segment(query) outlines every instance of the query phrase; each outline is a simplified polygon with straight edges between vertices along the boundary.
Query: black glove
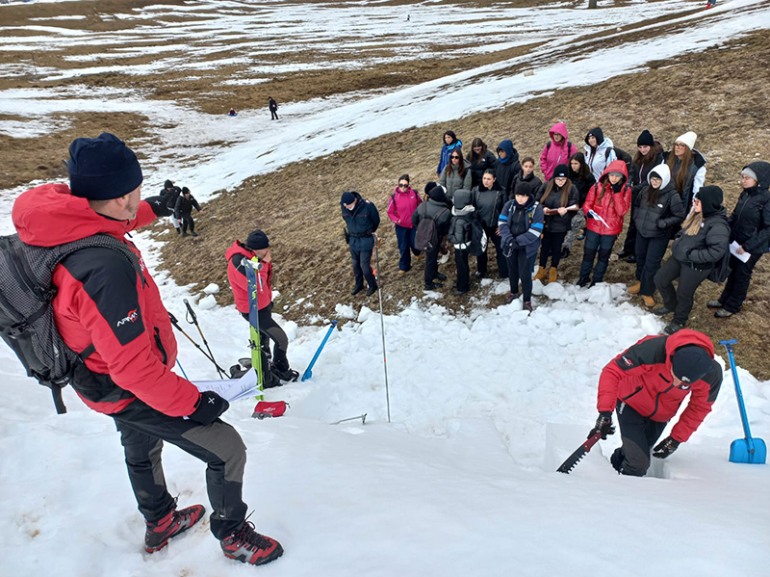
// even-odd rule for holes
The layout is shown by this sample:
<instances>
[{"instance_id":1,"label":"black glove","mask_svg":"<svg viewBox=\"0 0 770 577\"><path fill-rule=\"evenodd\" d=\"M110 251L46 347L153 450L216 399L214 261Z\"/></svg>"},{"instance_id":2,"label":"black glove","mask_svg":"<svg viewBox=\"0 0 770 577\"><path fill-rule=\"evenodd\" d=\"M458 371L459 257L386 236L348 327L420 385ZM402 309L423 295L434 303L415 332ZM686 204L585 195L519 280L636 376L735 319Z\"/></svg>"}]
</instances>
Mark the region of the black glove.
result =
<instances>
[{"instance_id":1,"label":"black glove","mask_svg":"<svg viewBox=\"0 0 770 577\"><path fill-rule=\"evenodd\" d=\"M680 442L675 440L670 435L653 448L653 456L659 458L664 459L671 455L672 453L676 451L680 444Z\"/></svg>"},{"instance_id":2,"label":"black glove","mask_svg":"<svg viewBox=\"0 0 770 577\"><path fill-rule=\"evenodd\" d=\"M597 433L601 433L601 438L606 439L608 435L614 434L615 428L612 423L612 413L608 411L606 412L600 412L595 425L589 432L588 437L589 438Z\"/></svg>"},{"instance_id":3,"label":"black glove","mask_svg":"<svg viewBox=\"0 0 770 577\"><path fill-rule=\"evenodd\" d=\"M165 202L165 199L159 196L154 196L143 199L149 203L155 215L159 217L165 217L172 216L173 210L168 207Z\"/></svg>"},{"instance_id":4,"label":"black glove","mask_svg":"<svg viewBox=\"0 0 770 577\"><path fill-rule=\"evenodd\" d=\"M213 391L202 391L199 400L193 413L189 415L189 419L205 425L211 424L229 408L229 403Z\"/></svg>"},{"instance_id":5,"label":"black glove","mask_svg":"<svg viewBox=\"0 0 770 577\"><path fill-rule=\"evenodd\" d=\"M350 243L350 234L347 228L345 228L344 230L343 228L343 233L345 242L349 245Z\"/></svg>"}]
</instances>

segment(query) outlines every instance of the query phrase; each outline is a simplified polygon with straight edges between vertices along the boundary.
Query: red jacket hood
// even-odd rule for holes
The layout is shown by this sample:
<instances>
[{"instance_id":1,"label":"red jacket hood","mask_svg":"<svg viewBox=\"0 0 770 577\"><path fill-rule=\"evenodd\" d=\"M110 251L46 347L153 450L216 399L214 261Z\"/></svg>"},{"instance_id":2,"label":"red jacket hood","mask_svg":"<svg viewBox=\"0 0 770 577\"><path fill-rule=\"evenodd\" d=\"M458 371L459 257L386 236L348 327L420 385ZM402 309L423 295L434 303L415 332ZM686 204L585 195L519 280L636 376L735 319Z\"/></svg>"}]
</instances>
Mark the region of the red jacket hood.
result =
<instances>
[{"instance_id":1,"label":"red jacket hood","mask_svg":"<svg viewBox=\"0 0 770 577\"><path fill-rule=\"evenodd\" d=\"M600 177L599 182L605 182L610 172L616 172L621 173L624 177L624 184L628 182L628 173L627 166L625 162L621 160L614 160L607 166Z\"/></svg>"},{"instance_id":2,"label":"red jacket hood","mask_svg":"<svg viewBox=\"0 0 770 577\"><path fill-rule=\"evenodd\" d=\"M672 357L676 349L689 345L696 345L706 349L713 360L715 353L714 346L710 338L703 333L690 329L682 329L669 336L666 342L666 367L670 373L672 369Z\"/></svg>"},{"instance_id":3,"label":"red jacket hood","mask_svg":"<svg viewBox=\"0 0 770 577\"><path fill-rule=\"evenodd\" d=\"M100 215L91 209L86 199L73 196L67 184L47 184L26 191L19 196L14 203L12 211L12 220L21 240L29 245L48 247L78 240L99 233L105 233L121 238L127 233L154 220L155 216L149 204L141 201L136 219L128 221L118 221Z\"/></svg>"}]
</instances>

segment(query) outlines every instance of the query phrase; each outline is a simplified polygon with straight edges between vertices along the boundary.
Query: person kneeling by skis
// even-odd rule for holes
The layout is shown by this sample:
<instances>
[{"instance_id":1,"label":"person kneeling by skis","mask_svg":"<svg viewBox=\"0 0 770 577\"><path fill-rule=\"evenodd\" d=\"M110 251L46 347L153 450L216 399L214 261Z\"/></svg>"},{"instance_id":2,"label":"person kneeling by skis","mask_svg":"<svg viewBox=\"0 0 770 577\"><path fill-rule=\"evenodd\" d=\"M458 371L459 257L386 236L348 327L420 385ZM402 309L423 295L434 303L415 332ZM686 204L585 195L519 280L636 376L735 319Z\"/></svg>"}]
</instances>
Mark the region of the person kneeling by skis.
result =
<instances>
[{"instance_id":1,"label":"person kneeling by skis","mask_svg":"<svg viewBox=\"0 0 770 577\"><path fill-rule=\"evenodd\" d=\"M297 371L291 369L287 356L288 336L272 317L272 260L268 236L261 230L257 229L248 236L246 244L236 240L225 254L228 261L228 277L233 293L237 309L245 319L249 321L249 311L248 288L244 260L249 260L256 255L262 265L258 273L257 291L260 335L264 353L269 354L269 340L273 340L273 359L269 371L283 381L296 381L299 375ZM268 378L265 387L276 386L281 383L270 383ZM267 366L265 357L263 354L263 366Z\"/></svg>"},{"instance_id":2,"label":"person kneeling by skis","mask_svg":"<svg viewBox=\"0 0 770 577\"><path fill-rule=\"evenodd\" d=\"M599 413L596 423L589 433L589 437L600 432L603 439L615 432L612 423L612 410L616 409L621 430L622 446L615 450L610 460L612 465L621 475L644 476L651 464L650 453L656 458L667 458L694 433L711 410L721 386L723 375L722 367L714 359L714 346L707 335L690 329L683 329L669 336L649 336L642 339L609 362L602 371L599 382L597 406ZM677 423L672 427L671 434L653 448L655 443L688 395L689 400Z\"/></svg>"}]
</instances>

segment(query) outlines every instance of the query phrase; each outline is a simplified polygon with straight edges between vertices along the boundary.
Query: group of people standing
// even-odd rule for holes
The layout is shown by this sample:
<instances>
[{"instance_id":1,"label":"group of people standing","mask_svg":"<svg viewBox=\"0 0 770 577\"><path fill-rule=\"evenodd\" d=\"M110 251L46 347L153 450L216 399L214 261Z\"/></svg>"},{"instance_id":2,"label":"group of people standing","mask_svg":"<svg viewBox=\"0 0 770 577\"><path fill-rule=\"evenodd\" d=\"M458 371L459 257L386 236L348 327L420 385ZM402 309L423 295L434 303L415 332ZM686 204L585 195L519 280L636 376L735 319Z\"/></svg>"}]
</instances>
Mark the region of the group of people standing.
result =
<instances>
[{"instance_id":1,"label":"group of people standing","mask_svg":"<svg viewBox=\"0 0 770 577\"><path fill-rule=\"evenodd\" d=\"M477 220L488 242L494 246L498 276L510 280L509 302L521 296L523 308L532 311L532 281L557 282L561 260L570 256L575 240L585 240L577 285L587 288L603 281L617 240L629 215L626 237L618 257L636 266L635 278L627 289L656 314L673 315L665 330L670 334L685 326L699 285L707 278L721 282L729 260L729 273L721 298L708 303L722 319L739 311L746 297L753 268L767 249L770 236L770 164L760 161L749 163L740 174L743 190L734 211L728 219L722 188L705 185L707 160L695 147L697 133L689 131L677 137L669 151L646 129L639 134L633 156L617 147L599 126L587 131L581 151L570 141L566 123L554 123L538 160L542 179L535 172L535 158L521 157L510 139L501 140L493 154L481 138L474 138L466 155L462 142L452 130L444 132L435 181L426 184L423 198L411 185L409 175L402 175L388 198L387 213L394 225L399 251L399 270L404 274L412 268L412 257L422 253L414 243L421 220L432 220L441 242L425 252L424 290L437 289L447 279L437 266L453 247L456 267L455 294L462 295L470 290L471 221ZM371 294L377 286L369 264L379 217L376 206L354 192L346 192L340 204L350 235L357 294L366 279ZM476 255L476 279L489 276L487 248ZM656 307L655 292L659 292L663 304ZM663 262L670 244L671 256Z\"/></svg>"}]
</instances>

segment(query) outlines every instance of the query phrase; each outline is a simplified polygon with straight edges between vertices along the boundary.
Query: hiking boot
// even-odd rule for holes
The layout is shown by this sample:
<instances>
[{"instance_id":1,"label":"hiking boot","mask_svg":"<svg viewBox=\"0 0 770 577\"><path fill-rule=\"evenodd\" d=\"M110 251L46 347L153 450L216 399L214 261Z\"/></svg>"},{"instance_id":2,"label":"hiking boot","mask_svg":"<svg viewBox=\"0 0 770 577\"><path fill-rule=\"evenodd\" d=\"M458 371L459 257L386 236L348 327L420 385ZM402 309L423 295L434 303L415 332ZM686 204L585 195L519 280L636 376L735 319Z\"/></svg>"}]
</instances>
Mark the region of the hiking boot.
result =
<instances>
[{"instance_id":1,"label":"hiking boot","mask_svg":"<svg viewBox=\"0 0 770 577\"><path fill-rule=\"evenodd\" d=\"M447 276L445 274L441 273L437 273L434 279L433 278L434 282L437 280L442 282L447 280Z\"/></svg>"},{"instance_id":2,"label":"hiking boot","mask_svg":"<svg viewBox=\"0 0 770 577\"><path fill-rule=\"evenodd\" d=\"M534 275L533 280L538 280L542 282L546 279L547 272L546 267L542 266L538 268L538 272Z\"/></svg>"},{"instance_id":3,"label":"hiking boot","mask_svg":"<svg viewBox=\"0 0 770 577\"><path fill-rule=\"evenodd\" d=\"M361 285L355 285L351 292L351 295L356 295L363 290L363 286Z\"/></svg>"},{"instance_id":4,"label":"hiking boot","mask_svg":"<svg viewBox=\"0 0 770 577\"><path fill-rule=\"evenodd\" d=\"M158 521L153 523L146 523L145 544L145 550L149 553L153 553L160 550L166 546L171 538L185 531L195 525L202 517L205 513L205 507L202 505L195 505L179 510L174 510Z\"/></svg>"},{"instance_id":5,"label":"hiking boot","mask_svg":"<svg viewBox=\"0 0 770 577\"><path fill-rule=\"evenodd\" d=\"M578 287L584 288L588 286L591 282L590 277L580 277L577 283Z\"/></svg>"},{"instance_id":6,"label":"hiking boot","mask_svg":"<svg viewBox=\"0 0 770 577\"><path fill-rule=\"evenodd\" d=\"M511 303L519 297L519 293L515 292L517 293L509 293L509 294L506 299L506 304L510 304Z\"/></svg>"},{"instance_id":7,"label":"hiking boot","mask_svg":"<svg viewBox=\"0 0 770 577\"><path fill-rule=\"evenodd\" d=\"M187 237L188 235L189 234L185 231L182 231L182 237Z\"/></svg>"},{"instance_id":8,"label":"hiking boot","mask_svg":"<svg viewBox=\"0 0 770 577\"><path fill-rule=\"evenodd\" d=\"M424 286L424 290L426 291L437 290L441 288L441 285L434 282L430 282L432 283L425 283Z\"/></svg>"},{"instance_id":9,"label":"hiking boot","mask_svg":"<svg viewBox=\"0 0 770 577\"><path fill-rule=\"evenodd\" d=\"M548 282L551 283L557 282L558 278L558 271L557 267L551 267L548 272Z\"/></svg>"},{"instance_id":10,"label":"hiking boot","mask_svg":"<svg viewBox=\"0 0 770 577\"><path fill-rule=\"evenodd\" d=\"M523 304L523 310L525 310L532 314L533 311L533 306L531 302L532 301L524 301Z\"/></svg>"},{"instance_id":11,"label":"hiking boot","mask_svg":"<svg viewBox=\"0 0 770 577\"><path fill-rule=\"evenodd\" d=\"M649 295L642 295L642 298L644 306L650 309L655 306L655 301L653 297Z\"/></svg>"},{"instance_id":12,"label":"hiking boot","mask_svg":"<svg viewBox=\"0 0 770 577\"><path fill-rule=\"evenodd\" d=\"M295 370L288 368L285 370L278 369L274 364L271 368L274 375L278 377L280 380L288 382L296 382L299 377L299 373Z\"/></svg>"},{"instance_id":13,"label":"hiking boot","mask_svg":"<svg viewBox=\"0 0 770 577\"><path fill-rule=\"evenodd\" d=\"M663 332L668 335L671 335L680 330L684 328L684 325L671 321L663 330Z\"/></svg>"},{"instance_id":14,"label":"hiking boot","mask_svg":"<svg viewBox=\"0 0 770 577\"><path fill-rule=\"evenodd\" d=\"M637 281L631 285L627 288L627 292L632 295L636 295L640 293L641 285L640 281Z\"/></svg>"},{"instance_id":15,"label":"hiking boot","mask_svg":"<svg viewBox=\"0 0 770 577\"><path fill-rule=\"evenodd\" d=\"M198 235L198 233L197 233L193 231L190 233L192 237L197 237Z\"/></svg>"},{"instance_id":16,"label":"hiking boot","mask_svg":"<svg viewBox=\"0 0 770 577\"><path fill-rule=\"evenodd\" d=\"M650 311L654 314L658 316L663 316L668 314L674 311L672 311L664 306L662 306Z\"/></svg>"},{"instance_id":17,"label":"hiking boot","mask_svg":"<svg viewBox=\"0 0 770 577\"><path fill-rule=\"evenodd\" d=\"M370 296L376 292L377 292L378 288L378 285L376 284L371 286L367 289L366 295L367 297Z\"/></svg>"},{"instance_id":18,"label":"hiking boot","mask_svg":"<svg viewBox=\"0 0 770 577\"><path fill-rule=\"evenodd\" d=\"M475 278L478 280L484 279L486 276L486 274L481 272L478 272L478 270L475 274Z\"/></svg>"},{"instance_id":19,"label":"hiking boot","mask_svg":"<svg viewBox=\"0 0 770 577\"><path fill-rule=\"evenodd\" d=\"M722 308L722 309L717 310L714 315L717 318L727 318L733 315L734 313Z\"/></svg>"},{"instance_id":20,"label":"hiking boot","mask_svg":"<svg viewBox=\"0 0 770 577\"><path fill-rule=\"evenodd\" d=\"M260 565L275 560L283 554L283 547L274 539L260 534L255 531L254 526L251 522L245 521L241 527L220 541L221 547L225 557L253 565Z\"/></svg>"},{"instance_id":21,"label":"hiking boot","mask_svg":"<svg viewBox=\"0 0 770 577\"><path fill-rule=\"evenodd\" d=\"M176 230L177 234L181 234L182 232L181 228L180 227L176 227Z\"/></svg>"},{"instance_id":22,"label":"hiking boot","mask_svg":"<svg viewBox=\"0 0 770 577\"><path fill-rule=\"evenodd\" d=\"M710 300L706 303L708 308L721 309L722 307L722 303L718 300Z\"/></svg>"}]
</instances>

